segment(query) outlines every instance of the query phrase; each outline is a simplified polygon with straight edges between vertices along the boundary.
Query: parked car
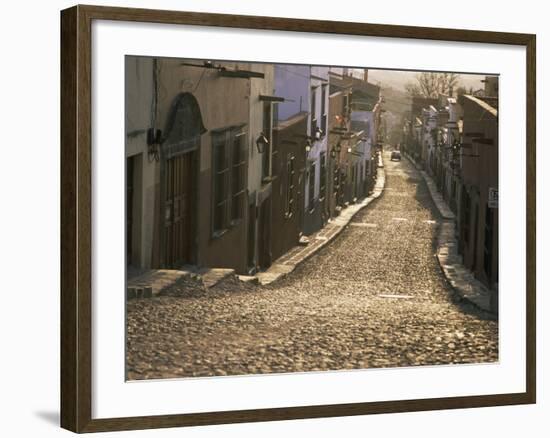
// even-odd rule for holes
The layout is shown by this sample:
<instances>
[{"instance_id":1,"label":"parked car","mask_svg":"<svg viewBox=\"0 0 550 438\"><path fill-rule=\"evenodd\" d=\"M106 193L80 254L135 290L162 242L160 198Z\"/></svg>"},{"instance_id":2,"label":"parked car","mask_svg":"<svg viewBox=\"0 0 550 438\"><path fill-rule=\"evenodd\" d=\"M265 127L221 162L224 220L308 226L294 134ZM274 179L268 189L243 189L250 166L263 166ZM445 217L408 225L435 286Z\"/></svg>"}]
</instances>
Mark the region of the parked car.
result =
<instances>
[{"instance_id":1,"label":"parked car","mask_svg":"<svg viewBox=\"0 0 550 438\"><path fill-rule=\"evenodd\" d=\"M391 161L395 161L393 160L400 161L401 159L401 155L400 151L396 150L393 150L391 154Z\"/></svg>"}]
</instances>

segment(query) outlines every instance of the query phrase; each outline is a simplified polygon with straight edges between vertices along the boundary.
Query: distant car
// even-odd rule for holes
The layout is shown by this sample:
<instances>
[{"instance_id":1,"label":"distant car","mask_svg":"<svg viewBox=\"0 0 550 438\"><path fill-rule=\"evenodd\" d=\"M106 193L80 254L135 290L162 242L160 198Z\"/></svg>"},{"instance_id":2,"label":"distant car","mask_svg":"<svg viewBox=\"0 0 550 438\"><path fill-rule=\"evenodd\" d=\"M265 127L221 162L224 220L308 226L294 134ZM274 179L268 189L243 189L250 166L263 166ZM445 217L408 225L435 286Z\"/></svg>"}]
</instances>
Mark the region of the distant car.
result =
<instances>
[{"instance_id":1,"label":"distant car","mask_svg":"<svg viewBox=\"0 0 550 438\"><path fill-rule=\"evenodd\" d=\"M400 161L401 159L401 155L400 151L396 150L395 150L391 152L391 161L395 161L393 160Z\"/></svg>"}]
</instances>

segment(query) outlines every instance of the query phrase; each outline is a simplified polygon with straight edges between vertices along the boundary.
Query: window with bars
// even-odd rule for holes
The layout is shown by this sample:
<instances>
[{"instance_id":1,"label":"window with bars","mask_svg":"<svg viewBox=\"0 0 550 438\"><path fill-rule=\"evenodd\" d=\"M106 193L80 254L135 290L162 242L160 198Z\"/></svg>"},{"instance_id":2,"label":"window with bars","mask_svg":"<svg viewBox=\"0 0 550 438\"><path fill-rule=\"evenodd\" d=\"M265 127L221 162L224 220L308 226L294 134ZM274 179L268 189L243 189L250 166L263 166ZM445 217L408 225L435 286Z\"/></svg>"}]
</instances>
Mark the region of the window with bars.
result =
<instances>
[{"instance_id":1,"label":"window with bars","mask_svg":"<svg viewBox=\"0 0 550 438\"><path fill-rule=\"evenodd\" d=\"M295 176L295 158L293 155L289 154L287 158L287 164L286 162L287 170L287 188L286 201L285 216L288 218L292 216L294 208L294 198Z\"/></svg>"},{"instance_id":2,"label":"window with bars","mask_svg":"<svg viewBox=\"0 0 550 438\"><path fill-rule=\"evenodd\" d=\"M490 279L492 274L493 247L493 209L486 206L485 222L484 233L485 233L484 240L484 270L488 278Z\"/></svg>"},{"instance_id":3,"label":"window with bars","mask_svg":"<svg viewBox=\"0 0 550 438\"><path fill-rule=\"evenodd\" d=\"M326 101L327 95L327 86L329 85L324 84L323 86L322 84L321 101L321 130L323 131L323 135L326 135L327 131L327 120L328 118Z\"/></svg>"},{"instance_id":4,"label":"window with bars","mask_svg":"<svg viewBox=\"0 0 550 438\"><path fill-rule=\"evenodd\" d=\"M311 131L310 136L314 136L317 128L317 124L316 103L316 87L311 87L311 106L310 110L311 120Z\"/></svg>"},{"instance_id":5,"label":"window with bars","mask_svg":"<svg viewBox=\"0 0 550 438\"><path fill-rule=\"evenodd\" d=\"M470 232L470 225L471 217L470 219L471 211L471 199L465 188L462 190L464 198L463 199L464 204L463 213L463 232L464 242L469 246Z\"/></svg>"},{"instance_id":6,"label":"window with bars","mask_svg":"<svg viewBox=\"0 0 550 438\"><path fill-rule=\"evenodd\" d=\"M228 228L227 212L229 200L228 191L229 169L227 157L227 153L226 132L222 132L214 134L212 139L213 157L214 198L213 213L213 232L219 234Z\"/></svg>"},{"instance_id":7,"label":"window with bars","mask_svg":"<svg viewBox=\"0 0 550 438\"><path fill-rule=\"evenodd\" d=\"M315 191L315 175L316 165L315 163L311 163L309 167L308 174L308 210L312 212L315 208L315 199L314 195Z\"/></svg>"},{"instance_id":8,"label":"window with bars","mask_svg":"<svg viewBox=\"0 0 550 438\"><path fill-rule=\"evenodd\" d=\"M272 129L270 141L271 153L271 178L274 179L280 174L281 162L283 160L279 156L278 142L274 138ZM274 120L274 112L275 110L272 106L272 120Z\"/></svg>"},{"instance_id":9,"label":"window with bars","mask_svg":"<svg viewBox=\"0 0 550 438\"><path fill-rule=\"evenodd\" d=\"M326 179L327 181L326 174L327 171L326 166L326 154L324 151L320 156L320 180L319 197L320 201L324 200L326 196Z\"/></svg>"},{"instance_id":10,"label":"window with bars","mask_svg":"<svg viewBox=\"0 0 550 438\"><path fill-rule=\"evenodd\" d=\"M340 170L338 166L335 166L333 173L333 188L334 186L333 195L335 199L337 199L340 188L340 178L341 180Z\"/></svg>"},{"instance_id":11,"label":"window with bars","mask_svg":"<svg viewBox=\"0 0 550 438\"><path fill-rule=\"evenodd\" d=\"M245 134L241 131L232 138L232 170L231 175L232 187L231 210L231 220L236 221L242 219L243 215L246 174L246 149Z\"/></svg>"},{"instance_id":12,"label":"window with bars","mask_svg":"<svg viewBox=\"0 0 550 438\"><path fill-rule=\"evenodd\" d=\"M262 129L265 136L267 137L269 144L265 149L262 154L262 180L271 177L271 167L270 158L272 147L272 106L271 102L264 102L263 109L263 118Z\"/></svg>"},{"instance_id":13,"label":"window with bars","mask_svg":"<svg viewBox=\"0 0 550 438\"><path fill-rule=\"evenodd\" d=\"M213 166L212 170L213 184L213 206L212 221L213 235L217 236L222 234L230 227L232 223L243 218L244 199L246 191L246 136L242 129L228 129L223 131L219 131L212 134L212 148Z\"/></svg>"},{"instance_id":14,"label":"window with bars","mask_svg":"<svg viewBox=\"0 0 550 438\"><path fill-rule=\"evenodd\" d=\"M344 116L345 117L348 115L349 111L349 96L348 94L344 94L342 103L343 101L342 113Z\"/></svg>"}]
</instances>

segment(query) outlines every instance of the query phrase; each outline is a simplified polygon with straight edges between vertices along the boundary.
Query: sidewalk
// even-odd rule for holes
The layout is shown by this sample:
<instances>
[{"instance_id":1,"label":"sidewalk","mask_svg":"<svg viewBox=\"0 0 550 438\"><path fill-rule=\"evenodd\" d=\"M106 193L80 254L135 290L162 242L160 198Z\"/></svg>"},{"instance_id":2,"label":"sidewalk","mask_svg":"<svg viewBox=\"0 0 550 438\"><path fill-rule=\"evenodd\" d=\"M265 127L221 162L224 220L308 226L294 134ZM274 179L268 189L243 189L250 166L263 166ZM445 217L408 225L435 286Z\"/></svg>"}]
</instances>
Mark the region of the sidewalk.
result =
<instances>
[{"instance_id":1,"label":"sidewalk","mask_svg":"<svg viewBox=\"0 0 550 438\"><path fill-rule=\"evenodd\" d=\"M356 214L380 196L384 190L385 182L385 174L382 159L380 155L377 173L377 179L372 194L356 204L353 204L342 210L339 216L331 220L320 230L309 237L309 242L307 246L296 246L278 259L265 271L255 274L260 284L265 285L273 282L293 271L298 266L315 254L335 239L347 226Z\"/></svg>"},{"instance_id":2,"label":"sidewalk","mask_svg":"<svg viewBox=\"0 0 550 438\"><path fill-rule=\"evenodd\" d=\"M483 310L492 313L499 313L493 304L491 298L492 293L488 288L474 277L473 273L462 264L462 257L458 252L458 243L456 237L455 215L449 207L438 190L435 182L408 154L404 153L404 155L417 169L426 183L432 199L443 220L438 233L438 243L437 258L442 271L450 284L460 297L468 301Z\"/></svg>"}]
</instances>

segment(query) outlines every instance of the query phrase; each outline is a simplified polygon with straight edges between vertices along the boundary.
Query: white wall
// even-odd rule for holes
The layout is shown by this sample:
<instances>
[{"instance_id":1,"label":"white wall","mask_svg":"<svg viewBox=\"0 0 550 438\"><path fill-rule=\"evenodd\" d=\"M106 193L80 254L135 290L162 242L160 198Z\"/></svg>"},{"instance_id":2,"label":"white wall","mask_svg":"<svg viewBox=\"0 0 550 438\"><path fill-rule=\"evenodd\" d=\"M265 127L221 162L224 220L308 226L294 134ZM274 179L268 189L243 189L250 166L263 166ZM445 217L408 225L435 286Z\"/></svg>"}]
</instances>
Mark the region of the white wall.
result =
<instances>
[{"instance_id":1,"label":"white wall","mask_svg":"<svg viewBox=\"0 0 550 438\"><path fill-rule=\"evenodd\" d=\"M71 1L56 0L47 2L27 1L5 3L1 21L3 66L0 70L3 165L0 180L2 205L0 266L2 275L0 315L0 327L2 335L2 359L0 363L2 415L1 428L4 436L39 436L44 438L71 435L57 427L59 384L59 83L59 10L72 5ZM205 0L181 1L111 0L100 2L89 0L94 4L279 16L445 27L459 27L500 31L533 32L538 33L538 158L539 178L538 221L540 225L549 220L549 212L540 194L549 190L546 176L542 175L543 163L550 164L541 146L548 141L548 127L543 124L550 94L543 78L550 74L547 58L550 34L543 2L525 0L519 9L516 4L493 1L462 0L460 8L449 10L438 0L426 0L420 9L417 2L395 0L391 3L370 3L359 9L353 0L343 0L335 7L334 2L280 0L276 2ZM547 436L550 388L542 370L549 367L549 349L542 350L550 325L542 316L550 311L544 292L548 287L548 277L543 279L542 248L550 246L548 227L539 226L538 284L539 404L534 406L507 407L265 423L138 432L104 434L116 438L142 436L153 437L255 437L306 436L329 437L365 436L410 437L491 437Z\"/></svg>"}]
</instances>

